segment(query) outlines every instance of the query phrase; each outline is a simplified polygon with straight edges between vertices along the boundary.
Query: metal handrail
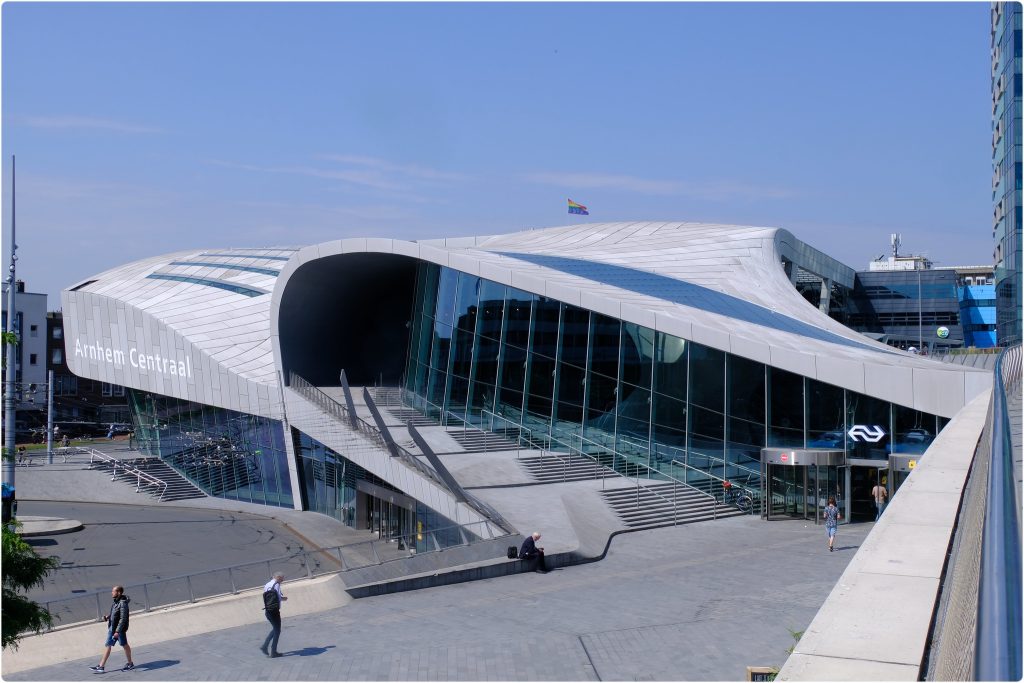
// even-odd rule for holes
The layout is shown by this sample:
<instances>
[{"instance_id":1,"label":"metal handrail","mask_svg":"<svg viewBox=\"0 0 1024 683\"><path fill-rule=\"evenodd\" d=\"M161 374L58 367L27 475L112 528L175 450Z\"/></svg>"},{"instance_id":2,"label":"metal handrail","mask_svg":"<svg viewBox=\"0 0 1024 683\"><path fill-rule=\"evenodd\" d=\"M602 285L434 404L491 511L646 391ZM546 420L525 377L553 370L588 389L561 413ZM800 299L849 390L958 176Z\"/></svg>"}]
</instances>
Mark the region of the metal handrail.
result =
<instances>
[{"instance_id":1,"label":"metal handrail","mask_svg":"<svg viewBox=\"0 0 1024 683\"><path fill-rule=\"evenodd\" d=\"M192 604L225 595L236 595L241 592L259 586L238 587L234 573L249 567L266 566L265 575L269 577L277 566L299 558L306 574L304 578L313 578L314 572L310 556L320 554L338 557L339 569L319 572L315 575L342 574L372 566L379 566L425 554L443 552L448 548L470 545L476 542L518 537L518 533L493 534L487 520L445 527L422 533L429 539L429 549L418 552L411 550L405 555L381 559L375 547L382 542L404 541L407 548L412 546L410 539L417 533L404 534L388 539L375 539L331 547L307 549L300 547L296 552L272 558L222 567L135 584L126 584L129 589L142 589L145 612L155 609L185 602ZM149 601L150 587L183 581L189 586L189 600L176 600L160 603ZM232 586L228 591L197 597L192 587L194 579L223 572L228 572L227 582ZM53 604L72 601L80 601L92 598L96 600L96 622L103 618L101 599L110 592L102 590L88 593L45 601L44 608L49 612ZM351 567L345 560L345 553L351 553L367 547L374 558L373 562ZM462 543L441 547L437 535L455 530ZM467 528L483 524L483 533L467 534ZM470 535L478 537L479 541L470 541ZM66 627L74 624L65 624L61 627ZM49 630L55 630L52 624Z\"/></svg>"},{"instance_id":2,"label":"metal handrail","mask_svg":"<svg viewBox=\"0 0 1024 683\"><path fill-rule=\"evenodd\" d=\"M711 499L713 519L717 519L717 498L687 483L658 470L654 470L671 481L674 485L680 485L693 491L700 495ZM650 488L641 484L638 475L636 479L637 489L637 501L639 506L639 490L642 488L649 493L672 505L673 511L673 523L676 523L678 503L674 495L671 501ZM589 454L582 450L583 442L585 441L607 451L607 447L600 443L586 438L580 433L575 433L571 436L580 440L580 447L576 452L583 456L598 462ZM613 468L604 467L603 470L608 470L628 481L632 478ZM624 461L628 462L625 455L618 453L615 449L611 449L614 462L614 457L622 457ZM643 466L650 471L651 467ZM570 446L570 453L574 448ZM552 437L552 441L558 441ZM602 486L604 481L602 476Z\"/></svg>"},{"instance_id":3,"label":"metal handrail","mask_svg":"<svg viewBox=\"0 0 1024 683\"><path fill-rule=\"evenodd\" d=\"M165 481L142 471L136 467L123 462L118 459L91 448L83 447L79 449L89 453L90 457L89 469L91 469L95 458L103 462L111 463L112 467L112 481L116 480L117 474L117 468L120 467L125 472L136 475L137 479L137 484L136 493L140 492L143 480L150 484L158 487L162 487L158 501L162 501L169 485Z\"/></svg>"},{"instance_id":4,"label":"metal handrail","mask_svg":"<svg viewBox=\"0 0 1024 683\"><path fill-rule=\"evenodd\" d=\"M1021 541L1018 530L1018 509L1014 479L1012 442L1010 435L1010 421L1005 398L1004 368L1016 384L1021 375L1021 348L1020 344L1003 350L995 365L991 421L991 459L987 489L987 506L983 531L979 588L975 658L976 680L1019 680L1022 674Z\"/></svg>"},{"instance_id":5,"label":"metal handrail","mask_svg":"<svg viewBox=\"0 0 1024 683\"><path fill-rule=\"evenodd\" d=\"M760 491L756 491L746 486L739 484L733 484L731 480L725 479L714 474L683 462L673 459L669 463L681 467L687 470L692 470L699 473L703 476L716 480L722 483L729 481L731 487L740 489L745 493L753 500L758 500L761 495ZM754 511L751 508L751 513Z\"/></svg>"},{"instance_id":6,"label":"metal handrail","mask_svg":"<svg viewBox=\"0 0 1024 683\"><path fill-rule=\"evenodd\" d=\"M290 383L293 388L298 386L297 391L306 390L312 400L340 419L348 417L347 408L297 374L293 370L290 374ZM433 482L439 487L455 495L439 474L425 464L411 452L398 443L393 443L400 460L415 469ZM465 491L466 505L508 533L514 533L516 529L494 509L471 494ZM358 432L368 437L384 450L388 450L388 446L382 434L377 428L358 416L353 416Z\"/></svg>"}]
</instances>

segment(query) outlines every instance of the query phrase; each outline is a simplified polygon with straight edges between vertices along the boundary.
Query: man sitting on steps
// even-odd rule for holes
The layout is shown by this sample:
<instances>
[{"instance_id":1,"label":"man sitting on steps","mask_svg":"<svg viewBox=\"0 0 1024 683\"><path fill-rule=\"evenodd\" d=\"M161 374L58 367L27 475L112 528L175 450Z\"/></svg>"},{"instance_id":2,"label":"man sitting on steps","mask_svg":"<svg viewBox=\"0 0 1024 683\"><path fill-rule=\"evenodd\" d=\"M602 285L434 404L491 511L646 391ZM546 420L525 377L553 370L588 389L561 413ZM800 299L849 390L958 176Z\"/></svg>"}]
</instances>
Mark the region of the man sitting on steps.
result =
<instances>
[{"instance_id":1,"label":"man sitting on steps","mask_svg":"<svg viewBox=\"0 0 1024 683\"><path fill-rule=\"evenodd\" d=\"M538 558L538 563L536 571L540 573L547 573L544 555L544 549L536 546L536 542L541 538L541 534L535 531L532 535L527 537L523 543L519 553L520 559L528 560Z\"/></svg>"}]
</instances>

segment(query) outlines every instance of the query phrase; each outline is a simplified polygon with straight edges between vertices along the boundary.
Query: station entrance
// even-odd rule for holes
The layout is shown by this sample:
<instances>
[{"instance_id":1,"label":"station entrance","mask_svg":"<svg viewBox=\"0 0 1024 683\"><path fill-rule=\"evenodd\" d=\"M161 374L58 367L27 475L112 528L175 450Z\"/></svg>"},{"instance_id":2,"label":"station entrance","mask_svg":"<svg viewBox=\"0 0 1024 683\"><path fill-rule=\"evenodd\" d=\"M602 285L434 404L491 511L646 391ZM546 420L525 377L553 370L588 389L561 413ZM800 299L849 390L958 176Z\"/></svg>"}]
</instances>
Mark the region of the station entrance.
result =
<instances>
[{"instance_id":1,"label":"station entrance","mask_svg":"<svg viewBox=\"0 0 1024 683\"><path fill-rule=\"evenodd\" d=\"M847 519L852 522L868 522L876 520L878 513L874 497L872 493L873 489L877 485L887 488L889 484L889 465L888 461L848 458L848 462L850 473L850 507Z\"/></svg>"},{"instance_id":2,"label":"station entrance","mask_svg":"<svg viewBox=\"0 0 1024 683\"><path fill-rule=\"evenodd\" d=\"M835 496L844 522L850 520L849 507L851 478L844 451L821 449L778 449L764 448L761 452L761 474L765 487L761 513L762 518L770 520L783 519L803 519L820 525L823 510L830 496Z\"/></svg>"},{"instance_id":3,"label":"station entrance","mask_svg":"<svg viewBox=\"0 0 1024 683\"><path fill-rule=\"evenodd\" d=\"M357 528L367 529L377 534L379 539L403 539L407 541L416 533L416 505L415 500L399 492L384 488L363 480L357 480L356 485Z\"/></svg>"}]
</instances>

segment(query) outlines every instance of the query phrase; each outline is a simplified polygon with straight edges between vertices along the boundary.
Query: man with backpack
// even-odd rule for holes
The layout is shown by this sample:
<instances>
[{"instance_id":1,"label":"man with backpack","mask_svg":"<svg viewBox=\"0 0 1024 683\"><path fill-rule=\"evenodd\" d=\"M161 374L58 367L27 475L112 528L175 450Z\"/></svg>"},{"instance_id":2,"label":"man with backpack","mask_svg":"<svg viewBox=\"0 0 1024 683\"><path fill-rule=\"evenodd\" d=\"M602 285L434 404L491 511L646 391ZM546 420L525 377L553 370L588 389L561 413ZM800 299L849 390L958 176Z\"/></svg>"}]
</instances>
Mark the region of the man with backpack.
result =
<instances>
[{"instance_id":1,"label":"man with backpack","mask_svg":"<svg viewBox=\"0 0 1024 683\"><path fill-rule=\"evenodd\" d=\"M281 618L280 613L281 603L288 599L281 593L281 584L285 578L282 572L276 572L273 577L264 587L263 598L266 617L271 625L271 630L260 649L267 656L273 658L282 656L277 651L281 628Z\"/></svg>"}]
</instances>

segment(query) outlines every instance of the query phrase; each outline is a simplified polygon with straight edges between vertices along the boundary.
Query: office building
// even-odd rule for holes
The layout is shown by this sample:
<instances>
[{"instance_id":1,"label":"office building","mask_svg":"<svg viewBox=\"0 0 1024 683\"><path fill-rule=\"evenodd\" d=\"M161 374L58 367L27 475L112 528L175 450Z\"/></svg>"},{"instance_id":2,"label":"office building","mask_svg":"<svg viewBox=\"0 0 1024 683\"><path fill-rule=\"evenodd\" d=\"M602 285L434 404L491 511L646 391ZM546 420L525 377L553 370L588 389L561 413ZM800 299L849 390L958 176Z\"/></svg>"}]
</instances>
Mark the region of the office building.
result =
<instances>
[{"instance_id":1,"label":"office building","mask_svg":"<svg viewBox=\"0 0 1024 683\"><path fill-rule=\"evenodd\" d=\"M993 222L995 282L997 306L997 341L1003 346L1021 342L1021 317L1022 313L1021 282L1022 175L1021 138L1022 41L1021 36L1021 4L1017 2L994 2L991 9L992 100Z\"/></svg>"}]
</instances>

